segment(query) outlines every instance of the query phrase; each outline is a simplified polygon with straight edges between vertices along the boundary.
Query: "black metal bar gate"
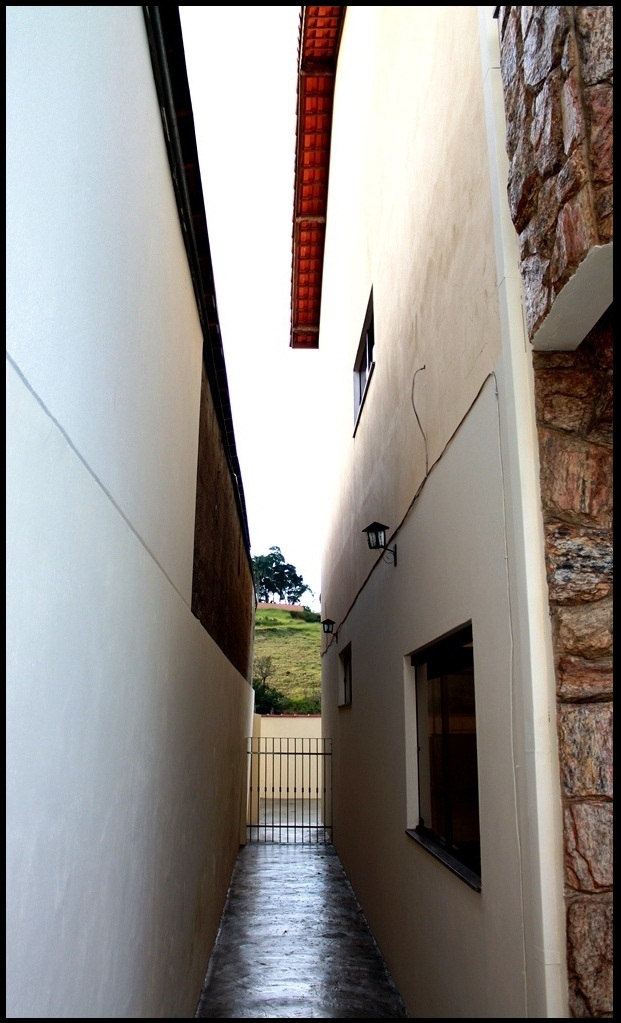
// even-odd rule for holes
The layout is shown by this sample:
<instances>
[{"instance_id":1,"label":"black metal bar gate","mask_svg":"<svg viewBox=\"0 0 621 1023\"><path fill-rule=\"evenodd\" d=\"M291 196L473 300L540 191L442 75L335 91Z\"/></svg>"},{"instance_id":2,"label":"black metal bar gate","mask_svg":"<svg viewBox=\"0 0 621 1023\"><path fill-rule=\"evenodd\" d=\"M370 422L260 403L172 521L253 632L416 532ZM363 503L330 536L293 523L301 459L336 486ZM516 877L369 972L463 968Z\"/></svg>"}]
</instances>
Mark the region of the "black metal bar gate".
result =
<instances>
[{"instance_id":1,"label":"black metal bar gate","mask_svg":"<svg viewBox=\"0 0 621 1023\"><path fill-rule=\"evenodd\" d=\"M331 768L332 740L325 738L308 738L253 737L247 739L248 770L247 842L296 843L301 844L332 843L332 773Z\"/></svg>"}]
</instances>

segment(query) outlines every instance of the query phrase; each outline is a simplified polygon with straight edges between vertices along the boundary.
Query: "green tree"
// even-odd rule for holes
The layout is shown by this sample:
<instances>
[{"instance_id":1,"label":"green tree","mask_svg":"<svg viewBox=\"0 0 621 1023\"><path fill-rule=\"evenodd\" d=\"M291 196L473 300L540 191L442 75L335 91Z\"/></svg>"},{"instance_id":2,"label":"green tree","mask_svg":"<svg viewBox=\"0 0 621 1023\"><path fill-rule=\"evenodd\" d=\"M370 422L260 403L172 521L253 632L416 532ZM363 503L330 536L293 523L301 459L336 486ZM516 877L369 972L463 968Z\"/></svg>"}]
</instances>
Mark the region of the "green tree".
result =
<instances>
[{"instance_id":1,"label":"green tree","mask_svg":"<svg viewBox=\"0 0 621 1023\"><path fill-rule=\"evenodd\" d=\"M268 554L253 557L253 572L256 591L258 600L264 602L273 602L273 598L278 595L279 601L297 604L305 592L313 593L305 583L302 576L298 574L294 566L286 562L279 547L274 546L269 549Z\"/></svg>"},{"instance_id":2,"label":"green tree","mask_svg":"<svg viewBox=\"0 0 621 1023\"><path fill-rule=\"evenodd\" d=\"M290 701L282 694L259 679L253 679L253 686L255 693L255 713L260 714L281 714L287 712Z\"/></svg>"},{"instance_id":3,"label":"green tree","mask_svg":"<svg viewBox=\"0 0 621 1023\"><path fill-rule=\"evenodd\" d=\"M264 686L267 685L267 680L274 674L273 661L272 657L268 655L255 658L253 669L253 676L255 681L260 681Z\"/></svg>"}]
</instances>

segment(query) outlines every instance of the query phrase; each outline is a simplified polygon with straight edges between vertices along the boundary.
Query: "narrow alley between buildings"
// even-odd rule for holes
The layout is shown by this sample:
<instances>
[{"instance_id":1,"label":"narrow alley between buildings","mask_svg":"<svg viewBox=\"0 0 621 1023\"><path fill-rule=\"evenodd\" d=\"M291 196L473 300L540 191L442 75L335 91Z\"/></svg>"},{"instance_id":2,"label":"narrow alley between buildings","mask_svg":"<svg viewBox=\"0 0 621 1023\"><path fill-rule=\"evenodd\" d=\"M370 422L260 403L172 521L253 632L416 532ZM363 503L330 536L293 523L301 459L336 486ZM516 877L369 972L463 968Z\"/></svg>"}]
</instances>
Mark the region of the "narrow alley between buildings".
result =
<instances>
[{"instance_id":1,"label":"narrow alley between buildings","mask_svg":"<svg viewBox=\"0 0 621 1023\"><path fill-rule=\"evenodd\" d=\"M222 919L195 1018L406 1018L407 1014L332 844L252 843L241 848L233 873Z\"/></svg>"}]
</instances>

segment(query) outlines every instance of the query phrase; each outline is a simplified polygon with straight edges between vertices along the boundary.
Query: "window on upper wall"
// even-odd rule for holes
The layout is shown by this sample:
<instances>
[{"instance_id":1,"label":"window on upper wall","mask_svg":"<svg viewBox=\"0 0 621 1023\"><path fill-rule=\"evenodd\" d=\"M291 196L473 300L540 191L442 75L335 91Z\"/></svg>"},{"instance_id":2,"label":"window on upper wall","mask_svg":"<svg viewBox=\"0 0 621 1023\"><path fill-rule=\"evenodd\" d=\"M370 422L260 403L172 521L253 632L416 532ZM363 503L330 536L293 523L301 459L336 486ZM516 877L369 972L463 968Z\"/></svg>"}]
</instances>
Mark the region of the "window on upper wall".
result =
<instances>
[{"instance_id":1,"label":"window on upper wall","mask_svg":"<svg viewBox=\"0 0 621 1023\"><path fill-rule=\"evenodd\" d=\"M476 890L481 889L481 868L474 663L472 625L468 624L410 656L415 670L418 777L418 825L408 832Z\"/></svg>"},{"instance_id":2,"label":"window on upper wall","mask_svg":"<svg viewBox=\"0 0 621 1023\"><path fill-rule=\"evenodd\" d=\"M370 296L354 367L354 421L356 427L367 392L369 383L374 367L374 327L373 294L372 289Z\"/></svg>"},{"instance_id":3,"label":"window on upper wall","mask_svg":"<svg viewBox=\"0 0 621 1023\"><path fill-rule=\"evenodd\" d=\"M339 706L346 706L352 704L352 669L351 644L348 644L339 656L340 677L339 698Z\"/></svg>"}]
</instances>

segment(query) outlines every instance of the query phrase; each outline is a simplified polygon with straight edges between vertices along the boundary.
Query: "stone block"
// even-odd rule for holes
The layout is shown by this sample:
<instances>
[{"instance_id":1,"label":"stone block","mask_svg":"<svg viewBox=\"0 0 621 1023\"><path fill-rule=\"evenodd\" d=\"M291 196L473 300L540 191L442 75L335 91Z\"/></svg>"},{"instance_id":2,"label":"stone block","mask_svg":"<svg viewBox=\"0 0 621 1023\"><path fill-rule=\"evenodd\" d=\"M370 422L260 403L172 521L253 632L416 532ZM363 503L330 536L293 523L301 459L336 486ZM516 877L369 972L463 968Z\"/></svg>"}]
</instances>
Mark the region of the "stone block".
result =
<instances>
[{"instance_id":1,"label":"stone block","mask_svg":"<svg viewBox=\"0 0 621 1023\"><path fill-rule=\"evenodd\" d=\"M584 95L584 100L590 125L589 140L589 153L593 180L596 185L612 185L613 181L613 100L612 87L608 85L600 85L587 90Z\"/></svg>"},{"instance_id":2,"label":"stone block","mask_svg":"<svg viewBox=\"0 0 621 1023\"><path fill-rule=\"evenodd\" d=\"M585 139L585 128L580 85L577 70L572 70L564 82L560 101L561 123L563 145L565 154L569 155Z\"/></svg>"},{"instance_id":3,"label":"stone block","mask_svg":"<svg viewBox=\"0 0 621 1023\"><path fill-rule=\"evenodd\" d=\"M598 244L599 238L594 207L591 201L591 190L584 187L580 192L564 205L558 217L553 259L551 263L551 278L558 292L570 278L591 249Z\"/></svg>"},{"instance_id":4,"label":"stone block","mask_svg":"<svg viewBox=\"0 0 621 1023\"><path fill-rule=\"evenodd\" d=\"M613 680L612 657L594 661L579 657L568 656L559 658L556 671L557 685L557 693L561 701L600 700L612 696L613 688Z\"/></svg>"},{"instance_id":5,"label":"stone block","mask_svg":"<svg viewBox=\"0 0 621 1023\"><path fill-rule=\"evenodd\" d=\"M582 433L586 431L594 416L597 397L597 374L595 370L571 369L539 370L535 378L536 420L542 425L573 432Z\"/></svg>"},{"instance_id":6,"label":"stone block","mask_svg":"<svg viewBox=\"0 0 621 1023\"><path fill-rule=\"evenodd\" d=\"M504 91L507 92L516 82L520 73L521 61L521 30L516 7L505 8L505 15L501 23L501 40L500 44L501 58L501 75Z\"/></svg>"},{"instance_id":7,"label":"stone block","mask_svg":"<svg viewBox=\"0 0 621 1023\"><path fill-rule=\"evenodd\" d=\"M558 716L560 757L561 761L561 774L564 794L569 798L590 797L599 798L612 797L613 791L612 726L612 707L610 703L594 704L560 705Z\"/></svg>"},{"instance_id":8,"label":"stone block","mask_svg":"<svg viewBox=\"0 0 621 1023\"><path fill-rule=\"evenodd\" d=\"M613 382L612 374L599 379L596 395L596 404L593 417L588 430L588 439L602 445L609 445L612 449L613 439Z\"/></svg>"},{"instance_id":9,"label":"stone block","mask_svg":"<svg viewBox=\"0 0 621 1023\"><path fill-rule=\"evenodd\" d=\"M564 153L563 125L561 115L561 93L562 85L559 72L555 72L546 80L534 101L530 135L534 155L538 171L542 178L548 177L560 166Z\"/></svg>"},{"instance_id":10,"label":"stone block","mask_svg":"<svg viewBox=\"0 0 621 1023\"><path fill-rule=\"evenodd\" d=\"M611 1016L613 1011L613 978L612 974L613 922L612 896L582 896L571 902L567 912L568 950L568 967L571 1015L575 1018L593 1018Z\"/></svg>"},{"instance_id":11,"label":"stone block","mask_svg":"<svg viewBox=\"0 0 621 1023\"><path fill-rule=\"evenodd\" d=\"M601 529L611 529L613 500L612 487L612 452L609 448L589 443L572 435L542 427L539 431L541 492L544 510L547 517L560 518L578 525L591 525Z\"/></svg>"},{"instance_id":12,"label":"stone block","mask_svg":"<svg viewBox=\"0 0 621 1023\"><path fill-rule=\"evenodd\" d=\"M545 527L546 558L550 601L561 604L568 603L575 604L581 601L597 601L606 597L612 592L613 562L612 539L609 531L601 533L561 523L552 523Z\"/></svg>"},{"instance_id":13,"label":"stone block","mask_svg":"<svg viewBox=\"0 0 621 1023\"><path fill-rule=\"evenodd\" d=\"M549 310L550 306L550 290L545 283L549 262L537 255L532 255L522 261L520 268L523 282L524 310L528 332L531 338Z\"/></svg>"},{"instance_id":14,"label":"stone block","mask_svg":"<svg viewBox=\"0 0 621 1023\"><path fill-rule=\"evenodd\" d=\"M596 892L613 888L613 808L611 803L601 802L576 802L566 806L564 813L566 882L571 889L583 892Z\"/></svg>"},{"instance_id":15,"label":"stone block","mask_svg":"<svg viewBox=\"0 0 621 1023\"><path fill-rule=\"evenodd\" d=\"M578 605L556 605L553 609L553 627L556 653L560 657L566 655L593 660L599 660L612 655L612 638L613 612L612 597L593 603L582 603Z\"/></svg>"},{"instance_id":16,"label":"stone block","mask_svg":"<svg viewBox=\"0 0 621 1023\"><path fill-rule=\"evenodd\" d=\"M529 20L527 28L524 33L523 62L524 80L529 89L536 89L552 71L556 67L560 65L564 47L564 41L569 28L569 20L568 9L560 6L552 7L541 6L521 9L529 12Z\"/></svg>"},{"instance_id":17,"label":"stone block","mask_svg":"<svg viewBox=\"0 0 621 1023\"><path fill-rule=\"evenodd\" d=\"M609 6L574 6L576 21L576 36L580 56L581 76L584 83L588 85L605 82L612 84L613 72L613 7Z\"/></svg>"},{"instance_id":18,"label":"stone block","mask_svg":"<svg viewBox=\"0 0 621 1023\"><path fill-rule=\"evenodd\" d=\"M562 206L577 195L589 183L590 175L585 146L578 146L565 160L554 180L555 192L553 205L550 211L556 214Z\"/></svg>"},{"instance_id":19,"label":"stone block","mask_svg":"<svg viewBox=\"0 0 621 1023\"><path fill-rule=\"evenodd\" d=\"M531 147L521 142L514 153L510 168L508 187L508 197L511 216L516 230L519 234L537 211L537 189L539 177L535 164Z\"/></svg>"}]
</instances>

